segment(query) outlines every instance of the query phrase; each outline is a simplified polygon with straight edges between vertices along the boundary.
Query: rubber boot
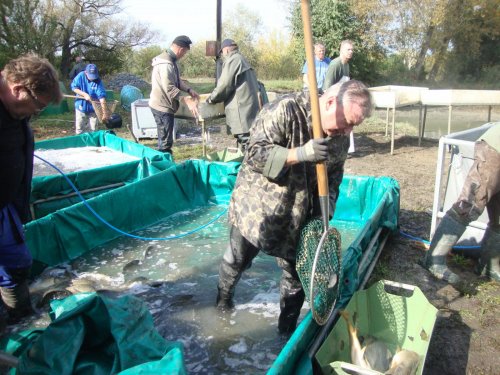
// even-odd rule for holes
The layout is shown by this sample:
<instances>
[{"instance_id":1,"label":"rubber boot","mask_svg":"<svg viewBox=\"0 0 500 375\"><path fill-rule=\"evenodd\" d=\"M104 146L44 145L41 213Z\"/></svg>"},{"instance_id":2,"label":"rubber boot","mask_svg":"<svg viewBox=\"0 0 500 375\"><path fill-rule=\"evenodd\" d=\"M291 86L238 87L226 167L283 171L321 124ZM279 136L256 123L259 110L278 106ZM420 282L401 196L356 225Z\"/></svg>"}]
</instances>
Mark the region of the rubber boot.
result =
<instances>
[{"instance_id":1,"label":"rubber boot","mask_svg":"<svg viewBox=\"0 0 500 375\"><path fill-rule=\"evenodd\" d=\"M459 282L460 280L459 276L450 271L446 264L446 258L448 254L452 249L466 229L467 226L453 218L449 210L441 221L435 232L431 242L430 248L426 254L424 261L424 266L436 278L452 284Z\"/></svg>"},{"instance_id":2,"label":"rubber boot","mask_svg":"<svg viewBox=\"0 0 500 375\"><path fill-rule=\"evenodd\" d=\"M34 313L31 303L28 279L31 267L25 267L21 268L9 268L8 270L11 280L10 286L0 287L0 293L7 312L8 313L7 324L14 324L18 322L23 318Z\"/></svg>"},{"instance_id":3,"label":"rubber boot","mask_svg":"<svg viewBox=\"0 0 500 375\"><path fill-rule=\"evenodd\" d=\"M481 255L479 260L478 269L480 275L486 276L493 280L500 281L500 233L497 231L495 231L488 227L485 233L481 246Z\"/></svg>"},{"instance_id":4,"label":"rubber boot","mask_svg":"<svg viewBox=\"0 0 500 375\"><path fill-rule=\"evenodd\" d=\"M230 264L223 259L219 268L219 283L217 288L218 290L216 301L216 307L221 310L232 310L234 306L233 298L236 284L240 278L241 274L232 268Z\"/></svg>"},{"instance_id":5,"label":"rubber boot","mask_svg":"<svg viewBox=\"0 0 500 375\"><path fill-rule=\"evenodd\" d=\"M244 271L250 268L253 260L260 250L254 246L243 237L237 227L231 225L230 232L230 242L228 247L225 252L219 268L219 275L218 292L216 302L217 309L225 310L229 310L234 308L233 298L236 285L240 279Z\"/></svg>"},{"instance_id":6,"label":"rubber boot","mask_svg":"<svg viewBox=\"0 0 500 375\"><path fill-rule=\"evenodd\" d=\"M295 264L292 264L282 259L278 258L278 264L283 270L280 285L280 315L278 321L278 333L290 335L295 330L302 306L305 298L305 294L302 287L299 277L295 270Z\"/></svg>"}]
</instances>

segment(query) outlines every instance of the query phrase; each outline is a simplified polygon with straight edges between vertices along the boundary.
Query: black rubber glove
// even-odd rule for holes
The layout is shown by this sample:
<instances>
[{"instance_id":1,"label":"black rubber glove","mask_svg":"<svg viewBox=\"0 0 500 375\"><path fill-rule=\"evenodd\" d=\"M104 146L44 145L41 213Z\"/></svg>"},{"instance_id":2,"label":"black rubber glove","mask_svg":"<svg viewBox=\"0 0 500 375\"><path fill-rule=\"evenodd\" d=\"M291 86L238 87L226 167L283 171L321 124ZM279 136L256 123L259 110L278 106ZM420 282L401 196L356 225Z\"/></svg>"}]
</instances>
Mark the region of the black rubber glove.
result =
<instances>
[{"instance_id":1,"label":"black rubber glove","mask_svg":"<svg viewBox=\"0 0 500 375\"><path fill-rule=\"evenodd\" d=\"M328 157L328 143L327 139L323 138L317 139L312 139L303 146L297 148L297 158L299 162L320 162L325 161Z\"/></svg>"}]
</instances>

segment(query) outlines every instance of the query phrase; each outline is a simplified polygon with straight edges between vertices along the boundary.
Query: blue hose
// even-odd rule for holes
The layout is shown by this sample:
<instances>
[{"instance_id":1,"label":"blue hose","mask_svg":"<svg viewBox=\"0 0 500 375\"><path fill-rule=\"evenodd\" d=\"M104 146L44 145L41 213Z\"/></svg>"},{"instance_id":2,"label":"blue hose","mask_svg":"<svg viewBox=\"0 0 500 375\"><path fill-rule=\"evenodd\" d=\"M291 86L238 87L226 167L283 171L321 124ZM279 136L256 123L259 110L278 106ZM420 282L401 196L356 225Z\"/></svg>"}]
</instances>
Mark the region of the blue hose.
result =
<instances>
[{"instance_id":1,"label":"blue hose","mask_svg":"<svg viewBox=\"0 0 500 375\"><path fill-rule=\"evenodd\" d=\"M182 238L197 232L201 230L215 222L222 216L227 212L227 207L207 223L185 233L177 235L166 237L162 237L158 238L137 236L123 231L115 227L108 222L97 213L88 203L65 173L56 166L39 156L35 154L34 156L39 159L46 163L60 173L66 180L84 204L91 212L96 218L111 229L125 236L141 240L151 241L152 240L172 240Z\"/></svg>"},{"instance_id":2,"label":"blue hose","mask_svg":"<svg viewBox=\"0 0 500 375\"><path fill-rule=\"evenodd\" d=\"M430 241L425 240L421 238L415 237L402 231L398 232L403 236L410 239L415 241L420 242L426 245L430 245ZM480 246L454 246L453 249L480 249Z\"/></svg>"}]
</instances>

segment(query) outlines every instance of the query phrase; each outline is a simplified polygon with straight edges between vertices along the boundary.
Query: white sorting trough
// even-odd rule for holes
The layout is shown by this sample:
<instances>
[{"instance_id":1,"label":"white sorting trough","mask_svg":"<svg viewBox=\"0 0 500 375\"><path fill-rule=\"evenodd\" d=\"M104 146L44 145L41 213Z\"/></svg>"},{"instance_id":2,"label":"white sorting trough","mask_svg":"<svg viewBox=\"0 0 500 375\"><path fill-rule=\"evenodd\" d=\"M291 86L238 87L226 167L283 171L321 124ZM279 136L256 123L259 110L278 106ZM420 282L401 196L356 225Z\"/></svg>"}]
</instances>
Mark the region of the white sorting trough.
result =
<instances>
[{"instance_id":1,"label":"white sorting trough","mask_svg":"<svg viewBox=\"0 0 500 375\"><path fill-rule=\"evenodd\" d=\"M369 89L371 93L376 108L387 108L386 121L386 136L388 135L389 113L392 108L392 119L391 142L391 154L393 154L394 148L395 118L396 108L408 106L417 104L421 104L421 94L429 89L424 87L389 85L384 86L377 86ZM420 110L419 126L420 128L421 120L421 112Z\"/></svg>"},{"instance_id":2,"label":"white sorting trough","mask_svg":"<svg viewBox=\"0 0 500 375\"><path fill-rule=\"evenodd\" d=\"M136 139L148 138L157 138L157 126L148 103L149 99L140 99L135 101L131 104L132 132ZM175 114L175 118L186 119L190 119L194 121L199 121L202 128L203 148L204 155L206 155L206 143L208 136L205 125L205 121L213 119L220 118L225 116L224 107L224 103L210 104L205 103L209 95L209 94L200 95L199 110L200 116L197 120L182 100L178 110ZM175 138L176 126L174 126L174 140Z\"/></svg>"},{"instance_id":3,"label":"white sorting trough","mask_svg":"<svg viewBox=\"0 0 500 375\"><path fill-rule=\"evenodd\" d=\"M422 126L420 126L421 132L418 136L423 137L425 129L427 110L427 106L448 106L449 110L448 115L448 126L447 134L451 134L452 106L488 106L488 111L487 122L491 122L491 112L492 106L500 106L500 90L461 90L449 89L447 90L430 90L422 92L421 99L422 104L424 107Z\"/></svg>"}]
</instances>

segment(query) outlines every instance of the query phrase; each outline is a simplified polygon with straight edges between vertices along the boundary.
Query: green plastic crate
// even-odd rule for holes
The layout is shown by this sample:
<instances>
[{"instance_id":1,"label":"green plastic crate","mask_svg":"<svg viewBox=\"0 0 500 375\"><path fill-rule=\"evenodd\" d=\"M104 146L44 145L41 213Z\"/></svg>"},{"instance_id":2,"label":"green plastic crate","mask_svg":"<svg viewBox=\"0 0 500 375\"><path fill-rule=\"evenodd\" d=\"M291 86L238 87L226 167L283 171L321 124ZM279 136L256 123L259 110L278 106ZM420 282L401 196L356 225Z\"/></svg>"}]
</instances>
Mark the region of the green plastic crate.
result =
<instances>
[{"instance_id":1,"label":"green plastic crate","mask_svg":"<svg viewBox=\"0 0 500 375\"><path fill-rule=\"evenodd\" d=\"M412 350L418 354L420 358L416 374L422 374L424 364L436 318L437 309L431 305L420 289L415 286L385 280L381 280L368 289L356 292L349 302L345 310L349 312L351 323L353 319L358 332L358 337L365 337L369 335L384 342L393 355L397 349ZM317 352L315 357L322 370L323 374L379 374L379 372L365 369L350 363L350 346L349 337L345 320L341 316L325 341Z\"/></svg>"}]
</instances>

